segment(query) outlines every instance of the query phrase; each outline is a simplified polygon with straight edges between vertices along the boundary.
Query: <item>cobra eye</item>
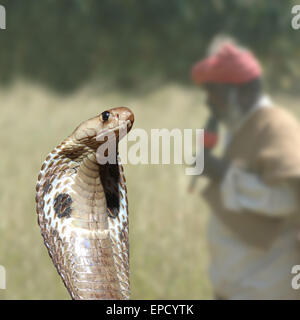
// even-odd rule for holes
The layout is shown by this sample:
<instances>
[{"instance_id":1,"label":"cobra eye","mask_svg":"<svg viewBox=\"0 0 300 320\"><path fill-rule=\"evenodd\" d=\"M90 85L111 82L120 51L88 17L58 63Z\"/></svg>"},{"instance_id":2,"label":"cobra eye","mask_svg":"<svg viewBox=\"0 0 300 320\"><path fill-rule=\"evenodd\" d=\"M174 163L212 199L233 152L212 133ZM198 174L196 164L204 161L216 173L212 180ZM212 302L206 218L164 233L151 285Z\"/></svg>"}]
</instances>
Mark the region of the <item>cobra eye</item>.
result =
<instances>
[{"instance_id":1,"label":"cobra eye","mask_svg":"<svg viewBox=\"0 0 300 320\"><path fill-rule=\"evenodd\" d=\"M101 114L102 116L103 122L105 122L109 119L110 113L109 111L105 111Z\"/></svg>"}]
</instances>

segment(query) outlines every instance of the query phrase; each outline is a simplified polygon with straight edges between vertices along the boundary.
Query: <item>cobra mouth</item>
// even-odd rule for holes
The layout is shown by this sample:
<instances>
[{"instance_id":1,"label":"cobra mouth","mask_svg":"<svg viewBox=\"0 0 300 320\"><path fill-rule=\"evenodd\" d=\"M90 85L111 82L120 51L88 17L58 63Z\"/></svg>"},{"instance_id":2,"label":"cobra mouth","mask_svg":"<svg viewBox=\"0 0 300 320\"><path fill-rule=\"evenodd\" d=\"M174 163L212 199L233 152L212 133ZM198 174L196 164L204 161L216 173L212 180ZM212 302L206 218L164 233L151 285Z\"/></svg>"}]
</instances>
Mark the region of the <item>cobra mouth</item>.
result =
<instances>
[{"instance_id":1,"label":"cobra mouth","mask_svg":"<svg viewBox=\"0 0 300 320\"><path fill-rule=\"evenodd\" d=\"M105 137L112 138L117 138L117 141L121 140L131 129L133 124L134 123L130 120L128 119L123 122L123 123L116 127L103 130L96 136L96 141L105 141L104 139Z\"/></svg>"}]
</instances>

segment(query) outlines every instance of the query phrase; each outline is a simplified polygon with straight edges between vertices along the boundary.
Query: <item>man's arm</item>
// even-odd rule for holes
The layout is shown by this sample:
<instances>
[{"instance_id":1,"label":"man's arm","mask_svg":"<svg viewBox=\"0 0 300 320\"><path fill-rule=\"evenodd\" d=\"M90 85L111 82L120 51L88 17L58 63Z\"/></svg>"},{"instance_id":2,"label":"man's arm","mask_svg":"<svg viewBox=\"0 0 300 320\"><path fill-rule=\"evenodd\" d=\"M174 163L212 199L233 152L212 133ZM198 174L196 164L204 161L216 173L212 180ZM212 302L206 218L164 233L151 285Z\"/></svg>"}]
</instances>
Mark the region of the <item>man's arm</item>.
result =
<instances>
[{"instance_id":1,"label":"man's arm","mask_svg":"<svg viewBox=\"0 0 300 320\"><path fill-rule=\"evenodd\" d=\"M244 210L251 211L255 213L271 217L283 217L293 212L298 206L297 193L297 189L295 185L284 181L271 185L266 184L259 176L253 173L250 173L232 164L228 169L221 184L221 193L224 206L229 210L237 212L243 212Z\"/></svg>"}]
</instances>

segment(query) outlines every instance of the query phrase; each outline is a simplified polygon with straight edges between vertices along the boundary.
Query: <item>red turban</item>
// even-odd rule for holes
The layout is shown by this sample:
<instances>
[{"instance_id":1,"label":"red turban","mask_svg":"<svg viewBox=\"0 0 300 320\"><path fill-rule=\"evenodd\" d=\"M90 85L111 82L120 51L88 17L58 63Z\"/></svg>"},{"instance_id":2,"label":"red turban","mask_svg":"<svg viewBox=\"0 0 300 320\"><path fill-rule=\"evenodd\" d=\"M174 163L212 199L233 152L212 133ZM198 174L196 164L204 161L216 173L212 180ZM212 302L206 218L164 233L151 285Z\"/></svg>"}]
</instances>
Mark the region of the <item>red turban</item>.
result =
<instances>
[{"instance_id":1,"label":"red turban","mask_svg":"<svg viewBox=\"0 0 300 320\"><path fill-rule=\"evenodd\" d=\"M207 58L195 64L192 69L192 78L194 82L198 84L207 83L224 83L241 84L252 80L258 77L263 73L260 65L256 58L252 54L251 52L245 50L241 50L231 43L225 43L220 49L218 53Z\"/></svg>"}]
</instances>

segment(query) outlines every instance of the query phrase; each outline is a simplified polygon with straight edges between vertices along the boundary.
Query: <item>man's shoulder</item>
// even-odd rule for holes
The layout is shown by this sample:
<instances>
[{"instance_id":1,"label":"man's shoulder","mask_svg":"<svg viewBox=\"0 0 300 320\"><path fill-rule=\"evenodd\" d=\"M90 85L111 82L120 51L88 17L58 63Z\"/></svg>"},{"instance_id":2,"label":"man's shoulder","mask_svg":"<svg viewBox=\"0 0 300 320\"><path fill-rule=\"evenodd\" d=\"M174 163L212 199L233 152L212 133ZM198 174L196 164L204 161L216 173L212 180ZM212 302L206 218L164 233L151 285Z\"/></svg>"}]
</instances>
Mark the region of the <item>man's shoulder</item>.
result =
<instances>
[{"instance_id":1,"label":"man's shoulder","mask_svg":"<svg viewBox=\"0 0 300 320\"><path fill-rule=\"evenodd\" d=\"M280 106L274 105L274 106L262 108L259 108L255 114L253 118L254 121L258 123L256 124L263 127L267 126L270 129L280 129L286 127L290 127L290 126L294 128L298 126L300 130L299 120L286 108Z\"/></svg>"}]
</instances>

